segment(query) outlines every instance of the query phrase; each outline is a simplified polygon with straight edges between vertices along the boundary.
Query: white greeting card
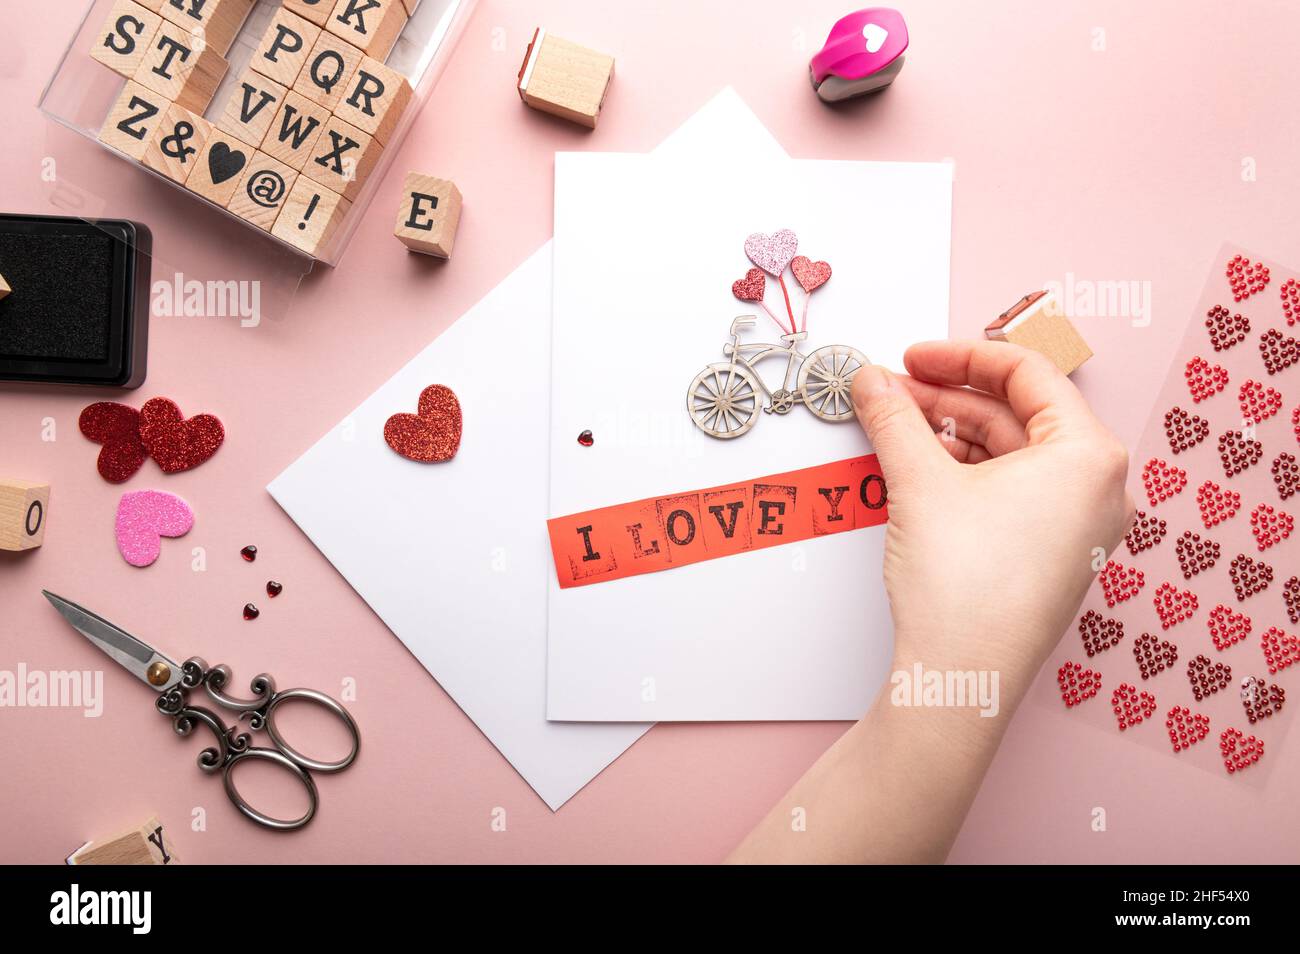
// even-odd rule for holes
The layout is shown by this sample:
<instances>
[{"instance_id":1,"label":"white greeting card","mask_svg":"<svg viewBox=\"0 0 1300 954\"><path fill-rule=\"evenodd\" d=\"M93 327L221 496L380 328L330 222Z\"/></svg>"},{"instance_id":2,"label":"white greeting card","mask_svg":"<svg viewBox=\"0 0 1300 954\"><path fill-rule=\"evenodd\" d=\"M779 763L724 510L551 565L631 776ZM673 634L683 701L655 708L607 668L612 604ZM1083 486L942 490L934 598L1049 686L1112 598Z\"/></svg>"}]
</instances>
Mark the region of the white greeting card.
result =
<instances>
[{"instance_id":1,"label":"white greeting card","mask_svg":"<svg viewBox=\"0 0 1300 954\"><path fill-rule=\"evenodd\" d=\"M706 435L688 416L688 388L706 365L724 361L735 315L757 315L755 326L740 328L741 340L785 347L778 324L754 303L736 300L731 285L753 267L743 250L747 235L794 230L800 255L830 264L833 275L811 298L802 355L830 345L850 345L877 363L898 367L910 342L947 336L952 169L945 164L789 160L726 149L709 155L558 154L556 168L552 374L550 515L555 517L660 495L736 483L867 454L871 449L856 421L828 424L798 402L785 414L763 412L742 436L724 440ZM694 720L847 720L861 717L885 678L892 654L892 626L881 574L883 525L621 579L561 590L552 565L549 601L547 715L554 721ZM781 287L768 278L766 303L779 320L802 318L803 290L786 270L789 313ZM772 390L781 389L788 362L781 354L758 368ZM590 448L574 439L584 429L594 434Z\"/></svg>"}]
</instances>

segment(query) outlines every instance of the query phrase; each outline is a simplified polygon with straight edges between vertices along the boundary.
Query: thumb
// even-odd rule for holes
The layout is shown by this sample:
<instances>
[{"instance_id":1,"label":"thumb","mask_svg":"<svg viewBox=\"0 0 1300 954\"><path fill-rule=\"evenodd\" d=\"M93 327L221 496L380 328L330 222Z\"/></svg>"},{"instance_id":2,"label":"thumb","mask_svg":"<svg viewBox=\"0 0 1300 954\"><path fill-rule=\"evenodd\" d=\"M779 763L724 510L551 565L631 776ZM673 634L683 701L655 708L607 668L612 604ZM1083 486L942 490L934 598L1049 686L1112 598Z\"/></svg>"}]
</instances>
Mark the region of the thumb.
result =
<instances>
[{"instance_id":1,"label":"thumb","mask_svg":"<svg viewBox=\"0 0 1300 954\"><path fill-rule=\"evenodd\" d=\"M882 366L864 365L854 377L851 391L854 408L858 419L876 451L882 471L891 490L897 486L914 486L924 472L939 465L947 458L939 446L932 430L911 393L898 377Z\"/></svg>"}]
</instances>

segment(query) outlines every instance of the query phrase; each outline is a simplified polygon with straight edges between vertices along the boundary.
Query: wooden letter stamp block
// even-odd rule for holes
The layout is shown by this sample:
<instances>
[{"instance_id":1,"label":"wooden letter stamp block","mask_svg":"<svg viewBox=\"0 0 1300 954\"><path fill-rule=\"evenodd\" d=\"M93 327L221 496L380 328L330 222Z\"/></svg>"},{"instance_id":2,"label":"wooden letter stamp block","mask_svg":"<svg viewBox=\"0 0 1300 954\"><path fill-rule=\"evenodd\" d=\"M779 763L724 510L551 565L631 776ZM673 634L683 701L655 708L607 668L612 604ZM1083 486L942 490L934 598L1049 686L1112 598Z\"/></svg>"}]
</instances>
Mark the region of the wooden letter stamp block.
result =
<instances>
[{"instance_id":1,"label":"wooden letter stamp block","mask_svg":"<svg viewBox=\"0 0 1300 954\"><path fill-rule=\"evenodd\" d=\"M261 145L261 151L300 172L312 155L322 131L330 118L330 111L317 105L291 89L287 94Z\"/></svg>"},{"instance_id":2,"label":"wooden letter stamp block","mask_svg":"<svg viewBox=\"0 0 1300 954\"><path fill-rule=\"evenodd\" d=\"M49 485L21 480L0 477L0 550L19 551L38 547L42 544L48 508L50 489Z\"/></svg>"},{"instance_id":3,"label":"wooden letter stamp block","mask_svg":"<svg viewBox=\"0 0 1300 954\"><path fill-rule=\"evenodd\" d=\"M324 29L335 5L336 0L283 0L283 6L291 12L308 20L317 26Z\"/></svg>"},{"instance_id":4,"label":"wooden letter stamp block","mask_svg":"<svg viewBox=\"0 0 1300 954\"><path fill-rule=\"evenodd\" d=\"M462 206L462 196L457 186L452 181L412 172L406 175L394 235L413 251L443 258L451 258Z\"/></svg>"},{"instance_id":5,"label":"wooden letter stamp block","mask_svg":"<svg viewBox=\"0 0 1300 954\"><path fill-rule=\"evenodd\" d=\"M386 145L413 96L413 91L406 77L367 55L362 60L334 111L339 118L372 136L381 144Z\"/></svg>"},{"instance_id":6,"label":"wooden letter stamp block","mask_svg":"<svg viewBox=\"0 0 1300 954\"><path fill-rule=\"evenodd\" d=\"M294 89L303 96L330 112L334 112L344 93L348 89L364 55L357 49L328 31L323 31L311 51L295 85Z\"/></svg>"},{"instance_id":7,"label":"wooden letter stamp block","mask_svg":"<svg viewBox=\"0 0 1300 954\"><path fill-rule=\"evenodd\" d=\"M200 116L176 104L171 104L166 111L162 121L156 129L142 160L145 165L182 185L189 176L211 132L211 125Z\"/></svg>"},{"instance_id":8,"label":"wooden letter stamp block","mask_svg":"<svg viewBox=\"0 0 1300 954\"><path fill-rule=\"evenodd\" d=\"M0 300L2 300L9 295L12 289L2 275L0 275Z\"/></svg>"},{"instance_id":9,"label":"wooden letter stamp block","mask_svg":"<svg viewBox=\"0 0 1300 954\"><path fill-rule=\"evenodd\" d=\"M351 202L306 176L299 176L271 231L273 235L296 246L314 257L319 257L330 242L351 207Z\"/></svg>"},{"instance_id":10,"label":"wooden letter stamp block","mask_svg":"<svg viewBox=\"0 0 1300 954\"><path fill-rule=\"evenodd\" d=\"M156 130L163 120L163 115L171 104L166 98L132 81L128 81L118 99L111 109L99 134L100 141L138 161L142 160Z\"/></svg>"},{"instance_id":11,"label":"wooden letter stamp block","mask_svg":"<svg viewBox=\"0 0 1300 954\"><path fill-rule=\"evenodd\" d=\"M329 119L316 145L313 156L302 168L303 174L353 202L382 154L383 146L367 134L334 116Z\"/></svg>"},{"instance_id":12,"label":"wooden letter stamp block","mask_svg":"<svg viewBox=\"0 0 1300 954\"><path fill-rule=\"evenodd\" d=\"M316 25L282 7L272 19L249 63L250 68L285 87L292 87L321 31Z\"/></svg>"},{"instance_id":13,"label":"wooden letter stamp block","mask_svg":"<svg viewBox=\"0 0 1300 954\"><path fill-rule=\"evenodd\" d=\"M161 17L132 0L116 0L97 37L89 52L92 58L105 65L128 80L133 77L162 21Z\"/></svg>"},{"instance_id":14,"label":"wooden letter stamp block","mask_svg":"<svg viewBox=\"0 0 1300 954\"><path fill-rule=\"evenodd\" d=\"M205 112L228 67L226 60L212 48L204 45L201 34L194 34L164 19L152 40L134 76L135 81L171 101L196 113Z\"/></svg>"},{"instance_id":15,"label":"wooden letter stamp block","mask_svg":"<svg viewBox=\"0 0 1300 954\"><path fill-rule=\"evenodd\" d=\"M538 27L528 48L519 74L518 91L524 102L531 107L592 128L596 126L600 112L614 69L614 59L548 33Z\"/></svg>"},{"instance_id":16,"label":"wooden letter stamp block","mask_svg":"<svg viewBox=\"0 0 1300 954\"><path fill-rule=\"evenodd\" d=\"M285 201L298 175L294 169L258 150L247 165L227 207L233 213L269 232L282 209Z\"/></svg>"},{"instance_id":17,"label":"wooden letter stamp block","mask_svg":"<svg viewBox=\"0 0 1300 954\"><path fill-rule=\"evenodd\" d=\"M161 17L190 31L200 31L209 48L223 56L227 54L256 0L163 0L159 10Z\"/></svg>"},{"instance_id":18,"label":"wooden letter stamp block","mask_svg":"<svg viewBox=\"0 0 1300 954\"><path fill-rule=\"evenodd\" d=\"M382 62L388 55L409 18L401 0L338 0L325 27L331 32L350 43L372 58Z\"/></svg>"},{"instance_id":19,"label":"wooden letter stamp block","mask_svg":"<svg viewBox=\"0 0 1300 954\"><path fill-rule=\"evenodd\" d=\"M202 150L192 164L192 168L184 184L186 188L223 208L227 207L239 183L245 168L256 152L256 148L215 127L211 132Z\"/></svg>"},{"instance_id":20,"label":"wooden letter stamp block","mask_svg":"<svg viewBox=\"0 0 1300 954\"><path fill-rule=\"evenodd\" d=\"M67 865L163 865L180 863L171 841L158 818L154 816L140 825L106 838L88 842L66 859Z\"/></svg>"},{"instance_id":21,"label":"wooden letter stamp block","mask_svg":"<svg viewBox=\"0 0 1300 954\"><path fill-rule=\"evenodd\" d=\"M1055 296L1041 290L1025 296L985 329L987 339L1007 341L1038 351L1051 359L1064 374L1069 375L1092 356L1092 352L1065 315Z\"/></svg>"},{"instance_id":22,"label":"wooden letter stamp block","mask_svg":"<svg viewBox=\"0 0 1300 954\"><path fill-rule=\"evenodd\" d=\"M287 88L248 68L243 74L227 100L224 112L217 125L224 131L245 142L260 144L265 138L273 120L286 96Z\"/></svg>"}]
</instances>

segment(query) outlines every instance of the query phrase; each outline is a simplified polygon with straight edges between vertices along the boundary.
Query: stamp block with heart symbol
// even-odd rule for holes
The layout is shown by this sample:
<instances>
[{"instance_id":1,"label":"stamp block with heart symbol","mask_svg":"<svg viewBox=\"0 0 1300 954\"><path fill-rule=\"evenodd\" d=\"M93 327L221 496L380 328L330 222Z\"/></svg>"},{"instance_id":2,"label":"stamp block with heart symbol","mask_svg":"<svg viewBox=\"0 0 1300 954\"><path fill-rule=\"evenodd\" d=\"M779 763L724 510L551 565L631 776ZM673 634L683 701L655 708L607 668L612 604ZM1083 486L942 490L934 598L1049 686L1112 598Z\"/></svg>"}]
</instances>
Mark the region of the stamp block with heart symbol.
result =
<instances>
[{"instance_id":1,"label":"stamp block with heart symbol","mask_svg":"<svg viewBox=\"0 0 1300 954\"><path fill-rule=\"evenodd\" d=\"M246 142L219 129L214 129L196 160L185 183L187 189L224 208L229 204L239 184L246 166L257 150Z\"/></svg>"}]
</instances>

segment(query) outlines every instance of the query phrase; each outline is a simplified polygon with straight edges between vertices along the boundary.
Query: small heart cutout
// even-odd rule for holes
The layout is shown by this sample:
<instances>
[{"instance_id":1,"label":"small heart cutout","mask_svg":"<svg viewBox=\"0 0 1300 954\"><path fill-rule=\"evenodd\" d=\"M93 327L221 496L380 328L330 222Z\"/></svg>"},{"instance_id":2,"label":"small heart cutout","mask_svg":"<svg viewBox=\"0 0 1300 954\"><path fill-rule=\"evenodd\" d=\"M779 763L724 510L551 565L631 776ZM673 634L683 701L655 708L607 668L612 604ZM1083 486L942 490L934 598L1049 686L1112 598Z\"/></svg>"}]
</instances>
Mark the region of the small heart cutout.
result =
<instances>
[{"instance_id":1,"label":"small heart cutout","mask_svg":"<svg viewBox=\"0 0 1300 954\"><path fill-rule=\"evenodd\" d=\"M162 537L180 537L192 528L194 517L189 505L181 498L173 494L155 490L142 490L125 493L118 503L115 525L116 540L119 551L128 564L139 567L151 565L160 555Z\"/></svg>"},{"instance_id":2,"label":"small heart cutout","mask_svg":"<svg viewBox=\"0 0 1300 954\"><path fill-rule=\"evenodd\" d=\"M79 416L79 428L85 437L103 445L97 460L98 473L107 481L117 484L126 480L139 471L148 453L140 439L140 413L134 408L115 402L98 402L85 407Z\"/></svg>"},{"instance_id":3,"label":"small heart cutout","mask_svg":"<svg viewBox=\"0 0 1300 954\"><path fill-rule=\"evenodd\" d=\"M457 452L462 434L462 414L458 399L451 389L438 383L425 388L420 395L417 414L399 413L390 416L384 426L384 439L395 452L410 460L428 463L450 460Z\"/></svg>"},{"instance_id":4,"label":"small heart cutout","mask_svg":"<svg viewBox=\"0 0 1300 954\"><path fill-rule=\"evenodd\" d=\"M745 277L732 283L733 296L742 301L762 301L764 297L766 278L762 269L756 267L749 269Z\"/></svg>"},{"instance_id":5,"label":"small heart cutout","mask_svg":"<svg viewBox=\"0 0 1300 954\"><path fill-rule=\"evenodd\" d=\"M209 151L208 162L211 181L215 185L227 181L239 173L245 166L247 158L243 151L234 149L224 142L219 141L214 143Z\"/></svg>"},{"instance_id":6,"label":"small heart cutout","mask_svg":"<svg viewBox=\"0 0 1300 954\"><path fill-rule=\"evenodd\" d=\"M831 268L827 262L821 261L814 262L804 256L796 256L791 262L791 270L800 285L807 294L824 284L831 278L832 272Z\"/></svg>"},{"instance_id":7,"label":"small heart cutout","mask_svg":"<svg viewBox=\"0 0 1300 954\"><path fill-rule=\"evenodd\" d=\"M200 414L186 420L176 403L166 398L153 398L145 403L140 412L141 421L140 436L145 448L165 473L175 473L196 467L214 455L223 442L225 434L223 425L214 415Z\"/></svg>"},{"instance_id":8,"label":"small heart cutout","mask_svg":"<svg viewBox=\"0 0 1300 954\"><path fill-rule=\"evenodd\" d=\"M787 228L771 234L755 233L748 236L744 244L745 253L753 263L767 273L779 278L797 252L798 242L796 234Z\"/></svg>"}]
</instances>

